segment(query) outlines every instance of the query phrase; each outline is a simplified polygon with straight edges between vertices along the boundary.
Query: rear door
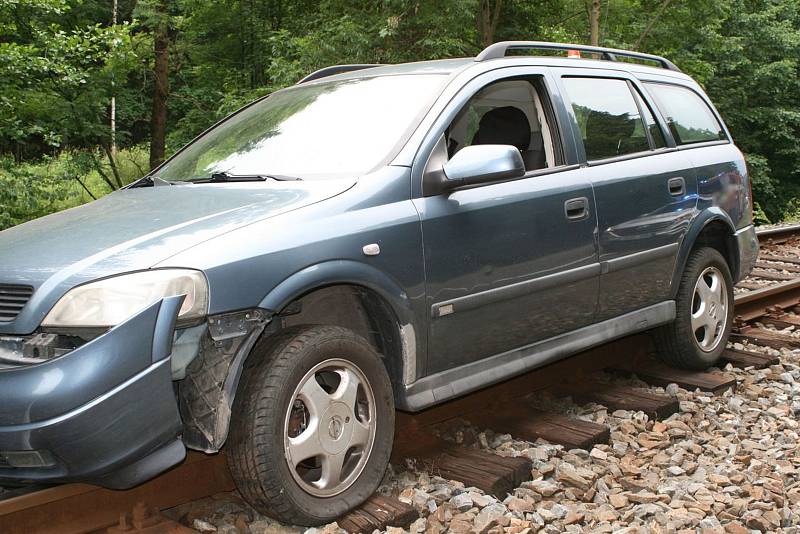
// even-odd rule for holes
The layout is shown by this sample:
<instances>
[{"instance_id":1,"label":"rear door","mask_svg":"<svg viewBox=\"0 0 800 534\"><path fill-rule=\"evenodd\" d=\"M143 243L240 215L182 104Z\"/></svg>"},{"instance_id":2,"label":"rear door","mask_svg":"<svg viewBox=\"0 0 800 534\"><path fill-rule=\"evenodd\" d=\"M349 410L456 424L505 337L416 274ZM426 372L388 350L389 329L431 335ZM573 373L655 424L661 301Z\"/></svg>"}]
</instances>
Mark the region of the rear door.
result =
<instances>
[{"instance_id":1,"label":"rear door","mask_svg":"<svg viewBox=\"0 0 800 534\"><path fill-rule=\"evenodd\" d=\"M748 188L745 180L746 172L741 153L731 142L718 116L714 111L706 97L692 87L673 84L669 80L659 81L643 81L644 86L663 116L673 138L684 156L691 161L697 172L698 194L698 208L703 209L715 205L721 207L729 216L737 229L751 223L748 199Z\"/></svg>"},{"instance_id":2,"label":"rear door","mask_svg":"<svg viewBox=\"0 0 800 534\"><path fill-rule=\"evenodd\" d=\"M664 125L636 79L623 72L577 69L566 69L561 72L560 81L578 143L582 147L587 179L593 184L597 209L601 271L597 321L607 319L669 299L671 282L679 246L696 211L697 189L695 172L688 158L676 149L671 136L665 135Z\"/></svg>"},{"instance_id":3,"label":"rear door","mask_svg":"<svg viewBox=\"0 0 800 534\"><path fill-rule=\"evenodd\" d=\"M594 322L599 269L595 239L596 225L592 185L564 149L558 112L550 99L552 83L541 69L517 67L488 72L469 83L441 116L423 146L413 172L419 188L414 202L420 214L423 233L427 299L430 312L428 373L436 373L514 349ZM462 147L483 142L515 145L521 150L528 171L524 178L436 194L425 194L423 172L441 164ZM522 112L527 118L530 136L521 139L513 118ZM541 105L545 114L534 111Z\"/></svg>"}]
</instances>

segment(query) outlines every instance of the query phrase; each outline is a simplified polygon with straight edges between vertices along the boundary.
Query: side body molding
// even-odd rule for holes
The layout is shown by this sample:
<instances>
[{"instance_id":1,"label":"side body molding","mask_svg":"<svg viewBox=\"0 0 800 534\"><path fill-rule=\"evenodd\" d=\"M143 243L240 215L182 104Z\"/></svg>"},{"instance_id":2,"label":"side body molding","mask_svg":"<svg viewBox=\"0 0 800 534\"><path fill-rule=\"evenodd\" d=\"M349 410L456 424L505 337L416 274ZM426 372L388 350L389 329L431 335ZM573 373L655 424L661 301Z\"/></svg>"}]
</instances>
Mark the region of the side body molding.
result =
<instances>
[{"instance_id":1,"label":"side body molding","mask_svg":"<svg viewBox=\"0 0 800 534\"><path fill-rule=\"evenodd\" d=\"M434 374L425 377L406 387L406 403L402 408L411 411L419 411L431 406L521 374L527 371L552 363L581 351L633 333L641 332L666 323L675 319L675 301L666 301L614 318L590 325L550 338Z\"/></svg>"},{"instance_id":2,"label":"side body molding","mask_svg":"<svg viewBox=\"0 0 800 534\"><path fill-rule=\"evenodd\" d=\"M673 299L677 293L680 282L680 278L684 270L690 252L700 234L707 226L713 222L721 222L728 228L730 237L729 246L737 247L732 251L734 258L739 258L738 246L734 237L736 231L733 223L729 215L722 209L716 206L712 206L701 211L693 220L688 231L681 244L679 250L671 284L671 292ZM738 265L734 265L732 275L736 280L738 275Z\"/></svg>"}]
</instances>

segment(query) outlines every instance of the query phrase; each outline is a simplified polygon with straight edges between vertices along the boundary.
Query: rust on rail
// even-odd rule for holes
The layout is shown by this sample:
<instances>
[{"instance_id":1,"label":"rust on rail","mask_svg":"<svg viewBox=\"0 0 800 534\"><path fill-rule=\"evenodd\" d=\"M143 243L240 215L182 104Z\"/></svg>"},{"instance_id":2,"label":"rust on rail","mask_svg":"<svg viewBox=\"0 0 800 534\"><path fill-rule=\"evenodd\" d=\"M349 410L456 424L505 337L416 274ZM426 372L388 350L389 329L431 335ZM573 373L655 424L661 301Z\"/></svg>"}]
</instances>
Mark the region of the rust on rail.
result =
<instances>
[{"instance_id":1,"label":"rust on rail","mask_svg":"<svg viewBox=\"0 0 800 534\"><path fill-rule=\"evenodd\" d=\"M759 240L765 243L780 244L800 235L800 224L779 226L770 228L758 229L756 233Z\"/></svg>"},{"instance_id":2,"label":"rust on rail","mask_svg":"<svg viewBox=\"0 0 800 534\"><path fill-rule=\"evenodd\" d=\"M135 503L143 502L156 509L165 509L189 502L223 491L233 491L234 485L222 454L211 456L199 453L190 453L180 466L144 484L130 490L116 491L85 484L66 484L0 501L0 532L4 534L75 534L99 530L119 523L121 516L129 512Z\"/></svg>"},{"instance_id":3,"label":"rust on rail","mask_svg":"<svg viewBox=\"0 0 800 534\"><path fill-rule=\"evenodd\" d=\"M767 314L771 309L776 308L784 309L793 307L800 303L800 278L797 279L740 294L735 297L735 309L736 317L743 321L751 321Z\"/></svg>"}]
</instances>

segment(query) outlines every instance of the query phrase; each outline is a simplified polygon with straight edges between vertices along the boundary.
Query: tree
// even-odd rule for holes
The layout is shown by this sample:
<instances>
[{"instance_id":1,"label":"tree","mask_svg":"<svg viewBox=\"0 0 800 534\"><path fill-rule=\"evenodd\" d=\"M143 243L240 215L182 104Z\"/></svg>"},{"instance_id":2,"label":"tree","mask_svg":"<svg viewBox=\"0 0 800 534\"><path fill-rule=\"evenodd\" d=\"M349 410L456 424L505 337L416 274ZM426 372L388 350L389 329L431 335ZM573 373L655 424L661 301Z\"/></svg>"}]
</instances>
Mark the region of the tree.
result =
<instances>
[{"instance_id":1,"label":"tree","mask_svg":"<svg viewBox=\"0 0 800 534\"><path fill-rule=\"evenodd\" d=\"M113 24L112 0L0 0L0 191L17 183L22 195L0 192L1 209L15 215L0 222L0 227L77 202L111 191L139 176L217 120L251 100L291 84L315 69L337 63L391 63L473 55L492 42L502 40L537 40L599 44L665 55L704 86L746 155L757 199L767 217L776 220L800 210L800 203L789 200L800 192L800 83L800 3L781 0L438 0L434 2L411 0L119 0L118 24ZM111 128L111 97L115 98L115 126ZM73 187L65 201L65 182Z\"/></svg>"},{"instance_id":2,"label":"tree","mask_svg":"<svg viewBox=\"0 0 800 534\"><path fill-rule=\"evenodd\" d=\"M483 47L487 47L494 42L494 37L500 18L502 4L502 0L479 0L479 15L478 19L479 23L481 39L481 43Z\"/></svg>"},{"instance_id":3,"label":"tree","mask_svg":"<svg viewBox=\"0 0 800 534\"><path fill-rule=\"evenodd\" d=\"M601 0L591 0L589 11L590 40L590 44L594 46L599 46L600 40L600 31L601 5Z\"/></svg>"},{"instance_id":4,"label":"tree","mask_svg":"<svg viewBox=\"0 0 800 534\"><path fill-rule=\"evenodd\" d=\"M150 162L150 169L154 168L164 161L166 144L167 102L169 87L169 16L167 10L167 0L157 0L155 7L156 16L153 32L154 67L153 71L154 79L151 119Z\"/></svg>"},{"instance_id":5,"label":"tree","mask_svg":"<svg viewBox=\"0 0 800 534\"><path fill-rule=\"evenodd\" d=\"M126 78L136 67L136 43L129 24L110 26L92 22L87 25L65 0L15 0L0 2L0 73L0 154L12 154L18 164L48 154L86 149L96 156L99 152L105 163L96 157L97 167L105 173L106 185L111 190L123 186L109 151L111 139L107 105L112 95L112 78Z\"/></svg>"},{"instance_id":6,"label":"tree","mask_svg":"<svg viewBox=\"0 0 800 534\"><path fill-rule=\"evenodd\" d=\"M655 12L648 22L644 30L639 37L633 47L634 50L639 50L643 45L654 25L659 21L660 17L664 12L672 1L673 0L664 0Z\"/></svg>"}]
</instances>

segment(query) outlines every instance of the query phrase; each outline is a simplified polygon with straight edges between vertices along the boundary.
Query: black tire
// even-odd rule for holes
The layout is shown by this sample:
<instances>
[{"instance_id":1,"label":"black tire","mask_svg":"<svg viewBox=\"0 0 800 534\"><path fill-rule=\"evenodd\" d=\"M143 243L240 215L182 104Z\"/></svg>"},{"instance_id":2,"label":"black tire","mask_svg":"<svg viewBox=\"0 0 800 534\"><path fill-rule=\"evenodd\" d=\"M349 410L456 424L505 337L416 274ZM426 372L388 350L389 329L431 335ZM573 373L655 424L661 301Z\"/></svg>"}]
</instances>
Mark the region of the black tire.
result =
<instances>
[{"instance_id":1,"label":"black tire","mask_svg":"<svg viewBox=\"0 0 800 534\"><path fill-rule=\"evenodd\" d=\"M228 462L235 482L243 497L259 512L291 524L313 526L329 523L359 505L374 493L385 475L393 443L394 431L394 404L390 380L381 359L368 342L348 329L330 326L303 326L261 339L251 354L234 402L231 430L228 442ZM285 442L289 405L297 407L294 396L302 381L308 383L308 372L334 359L356 366L368 383L374 398L374 439L365 463L351 485L334 496L322 497L310 494L296 478L297 470L290 466Z\"/></svg>"},{"instance_id":2,"label":"black tire","mask_svg":"<svg viewBox=\"0 0 800 534\"><path fill-rule=\"evenodd\" d=\"M652 331L658 357L665 363L672 366L692 370L703 370L715 364L725 349L732 325L734 314L733 284L729 267L721 254L716 249L708 247L700 247L691 252L682 275L676 299L676 319L671 323L658 328ZM691 318L694 307L698 306L695 297L695 286L700 276L709 268L715 269L722 275L725 285L726 304L724 314L720 312L719 318L725 320L724 326L720 327L721 337L711 350L703 350L692 327Z\"/></svg>"}]
</instances>

